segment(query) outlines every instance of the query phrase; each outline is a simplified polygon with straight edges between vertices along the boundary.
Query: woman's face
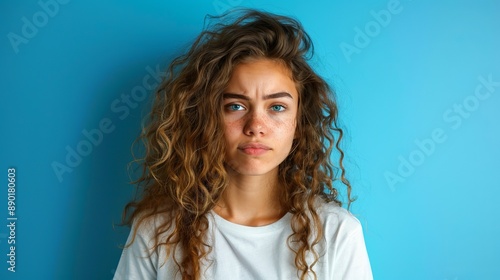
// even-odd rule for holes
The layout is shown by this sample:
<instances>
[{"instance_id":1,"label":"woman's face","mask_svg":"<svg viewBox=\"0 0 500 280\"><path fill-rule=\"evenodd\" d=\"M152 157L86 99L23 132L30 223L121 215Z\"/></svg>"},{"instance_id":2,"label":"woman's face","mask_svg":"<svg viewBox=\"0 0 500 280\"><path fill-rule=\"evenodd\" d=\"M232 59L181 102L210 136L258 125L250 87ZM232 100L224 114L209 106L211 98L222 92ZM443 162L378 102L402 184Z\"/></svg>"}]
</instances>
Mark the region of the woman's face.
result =
<instances>
[{"instance_id":1,"label":"woman's face","mask_svg":"<svg viewBox=\"0 0 500 280\"><path fill-rule=\"evenodd\" d=\"M226 158L226 163L229 168L228 173L232 175L244 175L248 176L267 175L276 176L278 166L289 154L295 134L297 122L298 100L299 96L289 70L278 62L266 59L260 59L238 64L234 69L231 78L223 96L223 107L225 127L225 138L227 147Z\"/></svg>"}]
</instances>

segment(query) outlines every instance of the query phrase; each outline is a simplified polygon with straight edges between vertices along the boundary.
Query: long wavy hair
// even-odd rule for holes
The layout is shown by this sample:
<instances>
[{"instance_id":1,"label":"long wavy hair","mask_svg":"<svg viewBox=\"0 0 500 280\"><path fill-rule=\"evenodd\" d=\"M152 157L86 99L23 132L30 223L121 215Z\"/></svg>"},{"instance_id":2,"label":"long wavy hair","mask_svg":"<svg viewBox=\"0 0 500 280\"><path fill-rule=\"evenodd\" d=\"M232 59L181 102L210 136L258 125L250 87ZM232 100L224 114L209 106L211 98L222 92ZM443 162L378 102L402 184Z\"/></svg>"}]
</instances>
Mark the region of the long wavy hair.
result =
<instances>
[{"instance_id":1,"label":"long wavy hair","mask_svg":"<svg viewBox=\"0 0 500 280\"><path fill-rule=\"evenodd\" d=\"M183 279L200 279L202 271L201 261L211 252L211 246L207 240L209 219L207 215L215 206L228 184L225 162L225 147L222 102L222 94L228 83L235 66L247 60L263 58L281 62L290 70L299 93L299 106L297 126L297 135L289 155L279 166L279 178L284 188L281 199L282 207L292 214L292 234L287 240L287 247L294 252L297 275L304 280L310 272L316 278L313 267L320 257L314 247L323 237L322 226L314 203L319 196L327 203L333 201L341 205L334 183L338 181L346 187L348 204L352 203L350 182L346 179L343 163L344 153L340 147L343 131L337 124L338 112L334 93L326 82L307 64L313 54L313 45L310 38L298 21L292 18L254 10L239 10L217 17L218 23L209 23L185 54L173 60L166 73L166 77L157 90L147 124L137 142L144 146L144 156L137 160L142 167L142 176L136 181L140 195L125 206L122 223L134 227L132 243L137 233L137 228L149 218L158 215L165 217L154 233L155 249L165 250L176 264ZM331 160L331 153L335 148L338 152L335 166ZM313 263L308 263L306 257L309 253L315 257Z\"/></svg>"}]
</instances>

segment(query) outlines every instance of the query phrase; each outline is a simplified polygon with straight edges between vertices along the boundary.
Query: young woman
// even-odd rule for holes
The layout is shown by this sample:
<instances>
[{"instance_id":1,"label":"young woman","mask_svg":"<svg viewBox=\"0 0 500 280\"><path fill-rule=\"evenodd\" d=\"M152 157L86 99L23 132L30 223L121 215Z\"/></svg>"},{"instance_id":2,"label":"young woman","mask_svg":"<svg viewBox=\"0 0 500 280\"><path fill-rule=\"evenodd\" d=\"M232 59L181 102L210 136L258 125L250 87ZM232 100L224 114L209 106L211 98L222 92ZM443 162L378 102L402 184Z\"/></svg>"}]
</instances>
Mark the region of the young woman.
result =
<instances>
[{"instance_id":1,"label":"young woman","mask_svg":"<svg viewBox=\"0 0 500 280\"><path fill-rule=\"evenodd\" d=\"M313 71L306 61L312 53L312 42L298 21L290 18L257 11L247 10L230 20L234 13L223 17L221 23L209 26L197 39L189 51L171 64L167 78L157 91L149 122L142 136L146 149L143 174L139 182L143 188L141 197L126 206L123 220L133 227L115 274L116 279L373 279L360 222L341 206L334 183L340 183L347 187L347 203L351 203L351 186L344 176L343 153L339 146L343 131L337 127L337 108L333 94L326 82ZM336 166L330 161L330 154L335 147L340 154Z\"/></svg>"}]
</instances>

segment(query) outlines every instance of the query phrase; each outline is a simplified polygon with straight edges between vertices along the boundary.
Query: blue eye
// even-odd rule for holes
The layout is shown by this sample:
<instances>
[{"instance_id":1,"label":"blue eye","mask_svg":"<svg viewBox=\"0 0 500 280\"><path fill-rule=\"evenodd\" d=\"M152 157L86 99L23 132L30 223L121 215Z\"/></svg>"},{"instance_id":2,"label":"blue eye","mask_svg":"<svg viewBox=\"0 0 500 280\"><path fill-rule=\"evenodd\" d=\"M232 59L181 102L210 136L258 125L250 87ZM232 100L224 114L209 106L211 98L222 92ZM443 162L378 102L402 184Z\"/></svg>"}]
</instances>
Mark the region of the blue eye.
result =
<instances>
[{"instance_id":1,"label":"blue eye","mask_svg":"<svg viewBox=\"0 0 500 280\"><path fill-rule=\"evenodd\" d=\"M226 106L227 109L231 111L239 111L244 109L244 107L242 105L238 104L230 104Z\"/></svg>"},{"instance_id":2,"label":"blue eye","mask_svg":"<svg viewBox=\"0 0 500 280\"><path fill-rule=\"evenodd\" d=\"M282 105L273 105L272 107L271 105L271 110L277 112L281 112L285 110L286 108Z\"/></svg>"}]
</instances>

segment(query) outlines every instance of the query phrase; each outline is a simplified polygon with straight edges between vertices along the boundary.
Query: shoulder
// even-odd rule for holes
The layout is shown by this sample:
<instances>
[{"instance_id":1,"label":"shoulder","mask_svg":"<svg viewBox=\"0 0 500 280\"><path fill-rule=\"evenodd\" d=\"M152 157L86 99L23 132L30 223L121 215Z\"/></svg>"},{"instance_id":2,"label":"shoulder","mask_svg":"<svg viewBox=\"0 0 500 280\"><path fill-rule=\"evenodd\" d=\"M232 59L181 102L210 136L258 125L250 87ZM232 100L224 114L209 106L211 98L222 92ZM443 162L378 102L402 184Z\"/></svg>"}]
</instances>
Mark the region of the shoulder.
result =
<instances>
[{"instance_id":1,"label":"shoulder","mask_svg":"<svg viewBox=\"0 0 500 280\"><path fill-rule=\"evenodd\" d=\"M321 198L316 199L316 210L322 223L322 226L324 231L325 237L347 238L348 237L355 234L362 234L362 226L359 220L350 212L335 202L326 202Z\"/></svg>"},{"instance_id":2,"label":"shoulder","mask_svg":"<svg viewBox=\"0 0 500 280\"><path fill-rule=\"evenodd\" d=\"M162 214L155 214L151 216L145 216L141 214L134 218L131 230L128 238L126 247L123 249L118 266L115 273L115 279L175 279L176 267L173 261L168 261L166 252L157 246L159 241L162 241L165 235L172 231L162 231L163 226L167 220L166 215Z\"/></svg>"},{"instance_id":3,"label":"shoulder","mask_svg":"<svg viewBox=\"0 0 500 280\"><path fill-rule=\"evenodd\" d=\"M161 229L162 235L167 234L171 232L171 226L168 222L168 213L158 213L148 216L142 213L135 217L132 223L131 232L132 233L136 230L136 234L147 240L152 240L156 236L159 229Z\"/></svg>"},{"instance_id":4,"label":"shoulder","mask_svg":"<svg viewBox=\"0 0 500 280\"><path fill-rule=\"evenodd\" d=\"M333 270L328 270L325 275L330 275L328 279L373 279L368 256L365 245L362 226L360 222L352 213L333 202L328 203L319 198L316 210L322 223L323 231L323 245L322 250L323 260L320 262Z\"/></svg>"}]
</instances>

